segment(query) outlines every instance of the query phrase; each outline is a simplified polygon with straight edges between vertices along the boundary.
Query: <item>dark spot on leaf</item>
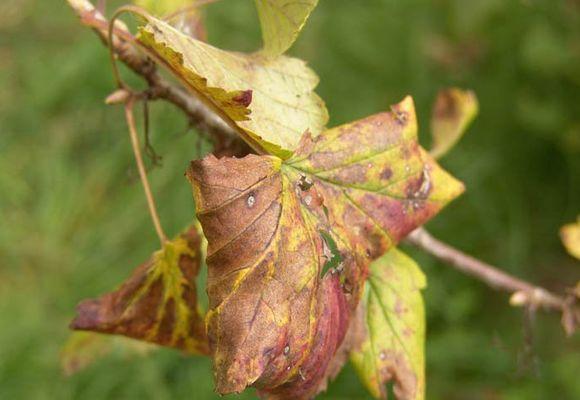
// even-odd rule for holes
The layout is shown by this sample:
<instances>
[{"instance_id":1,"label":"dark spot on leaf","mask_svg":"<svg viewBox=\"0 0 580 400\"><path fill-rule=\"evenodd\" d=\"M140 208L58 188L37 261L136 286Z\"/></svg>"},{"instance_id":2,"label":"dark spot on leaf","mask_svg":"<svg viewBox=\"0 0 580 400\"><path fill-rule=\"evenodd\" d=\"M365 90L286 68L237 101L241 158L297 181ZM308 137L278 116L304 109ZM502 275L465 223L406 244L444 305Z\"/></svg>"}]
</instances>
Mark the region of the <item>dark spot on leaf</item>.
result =
<instances>
[{"instance_id":1,"label":"dark spot on leaf","mask_svg":"<svg viewBox=\"0 0 580 400\"><path fill-rule=\"evenodd\" d=\"M234 102L242 106L247 107L249 106L252 100L252 96L253 94L252 90L245 90L235 97L233 99Z\"/></svg>"},{"instance_id":2,"label":"dark spot on leaf","mask_svg":"<svg viewBox=\"0 0 580 400\"><path fill-rule=\"evenodd\" d=\"M384 180L387 180L391 178L393 174L393 172L391 168L387 166L382 170L380 174L380 178Z\"/></svg>"},{"instance_id":3,"label":"dark spot on leaf","mask_svg":"<svg viewBox=\"0 0 580 400\"><path fill-rule=\"evenodd\" d=\"M395 115L397 123L401 125L405 125L407 123L408 119L408 115L406 112L402 111L396 111Z\"/></svg>"},{"instance_id":4,"label":"dark spot on leaf","mask_svg":"<svg viewBox=\"0 0 580 400\"><path fill-rule=\"evenodd\" d=\"M314 183L313 182L310 178L305 175L301 175L299 180L298 183L298 187L303 191L307 191L312 187Z\"/></svg>"}]
</instances>

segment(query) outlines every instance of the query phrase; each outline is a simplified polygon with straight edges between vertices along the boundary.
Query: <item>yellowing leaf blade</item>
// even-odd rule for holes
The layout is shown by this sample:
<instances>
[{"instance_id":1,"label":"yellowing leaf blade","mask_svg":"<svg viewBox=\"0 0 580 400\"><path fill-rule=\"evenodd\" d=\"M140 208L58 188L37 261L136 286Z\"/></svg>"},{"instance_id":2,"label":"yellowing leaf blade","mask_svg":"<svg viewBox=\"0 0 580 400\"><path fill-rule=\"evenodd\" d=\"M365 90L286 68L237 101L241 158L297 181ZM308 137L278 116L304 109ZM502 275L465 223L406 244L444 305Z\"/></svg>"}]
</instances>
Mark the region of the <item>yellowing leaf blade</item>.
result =
<instances>
[{"instance_id":1,"label":"yellowing leaf blade","mask_svg":"<svg viewBox=\"0 0 580 400\"><path fill-rule=\"evenodd\" d=\"M282 54L291 47L300 32L313 9L317 6L318 0L255 0L260 20L264 45L263 53L269 57L276 57Z\"/></svg>"},{"instance_id":2,"label":"yellowing leaf blade","mask_svg":"<svg viewBox=\"0 0 580 400\"><path fill-rule=\"evenodd\" d=\"M415 262L399 250L393 248L371 264L364 299L360 306L358 319L354 321L357 339L351 351L351 361L363 383L374 397L386 399L387 395L385 384L390 381L394 381L393 389L397 399L414 400L424 399L425 386L424 361L425 320L423 300L420 291L426 284L425 277Z\"/></svg>"},{"instance_id":3,"label":"yellowing leaf blade","mask_svg":"<svg viewBox=\"0 0 580 400\"><path fill-rule=\"evenodd\" d=\"M578 259L580 259L580 217L577 222L568 224L563 226L560 230L560 236L563 244L569 254Z\"/></svg>"},{"instance_id":4,"label":"yellowing leaf blade","mask_svg":"<svg viewBox=\"0 0 580 400\"><path fill-rule=\"evenodd\" d=\"M224 51L182 34L165 22L149 17L147 25L141 28L138 39L148 52L161 62L190 89L201 95L203 99L225 117L247 142L258 151L276 155L282 158L288 158L297 145L303 133L308 130L314 135L320 134L328 119L328 114L323 101L313 92L318 82L318 77L300 60L283 56L270 61L257 54L246 54Z\"/></svg>"},{"instance_id":5,"label":"yellowing leaf blade","mask_svg":"<svg viewBox=\"0 0 580 400\"><path fill-rule=\"evenodd\" d=\"M439 92L433 109L431 123L431 131L433 139L433 143L431 153L434 158L438 159L445 155L461 138L471 123L478 113L478 103L475 94L471 91L467 91L456 88L450 88Z\"/></svg>"},{"instance_id":6,"label":"yellowing leaf blade","mask_svg":"<svg viewBox=\"0 0 580 400\"><path fill-rule=\"evenodd\" d=\"M193 187L198 217L208 240L208 292L210 307L207 318L208 334L213 355L217 390L221 393L239 392L252 384L269 398L277 399L310 398L323 388L331 371L332 356L340 347L349 320L359 301L370 262L383 254L411 231L431 218L447 203L463 191L463 185L441 169L417 143L416 123L412 100L407 98L389 113L383 113L329 130L314 139L306 133L293 157L285 161L273 156L250 155L242 159L209 157L192 162L188 175Z\"/></svg>"},{"instance_id":7,"label":"yellowing leaf blade","mask_svg":"<svg viewBox=\"0 0 580 400\"><path fill-rule=\"evenodd\" d=\"M96 299L85 300L77 306L78 315L71 324L72 329L122 335L164 346L177 348L192 354L208 354L208 347L204 324L197 301L197 290L195 284L201 261L201 235L194 226L174 240L166 242L161 250L154 253L151 259L136 269L131 276L118 290L106 294Z\"/></svg>"}]
</instances>

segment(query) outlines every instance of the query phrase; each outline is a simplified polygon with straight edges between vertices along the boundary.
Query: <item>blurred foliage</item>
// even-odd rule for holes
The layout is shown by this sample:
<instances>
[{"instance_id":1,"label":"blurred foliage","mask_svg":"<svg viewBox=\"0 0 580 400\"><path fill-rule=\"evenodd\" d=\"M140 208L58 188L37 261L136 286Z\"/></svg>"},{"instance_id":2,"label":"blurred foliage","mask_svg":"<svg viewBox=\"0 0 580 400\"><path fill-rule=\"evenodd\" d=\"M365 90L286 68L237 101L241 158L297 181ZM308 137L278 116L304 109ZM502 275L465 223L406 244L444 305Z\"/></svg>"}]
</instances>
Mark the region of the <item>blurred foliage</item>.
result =
<instances>
[{"instance_id":1,"label":"blurred foliage","mask_svg":"<svg viewBox=\"0 0 580 400\"><path fill-rule=\"evenodd\" d=\"M171 350L161 350L146 358L109 357L73 377L65 378L59 368L59 354L76 301L103 293L118 284L157 246L133 163L121 110L104 106L103 100L113 87L107 53L91 32L81 27L63 1L1 0L0 11L0 397L8 399L214 399L209 362L201 358L187 358ZM559 291L579 279L580 269L559 243L558 227L576 217L580 204L580 3L576 0L371 0L322 0L292 52L308 61L321 77L319 92L328 103L332 126L382 110L409 93L416 98L425 146L431 104L438 89L451 85L474 89L480 101L480 114L470 131L442 164L466 183L468 191L428 227L442 239L525 278ZM427 383L429 399L580 399L579 338L565 339L556 315L537 315L533 321L526 320L520 310L509 308L506 297L407 247L427 274ZM189 160L211 150L207 140L188 129L185 119L169 105L152 104L152 137L155 148L163 157L163 167L150 171L166 232L173 235L187 225L194 211L190 188L182 174ZM208 9L209 40L226 48L249 50L259 48L259 26L252 0L223 0ZM323 399L367 399L351 368L344 371Z\"/></svg>"}]
</instances>

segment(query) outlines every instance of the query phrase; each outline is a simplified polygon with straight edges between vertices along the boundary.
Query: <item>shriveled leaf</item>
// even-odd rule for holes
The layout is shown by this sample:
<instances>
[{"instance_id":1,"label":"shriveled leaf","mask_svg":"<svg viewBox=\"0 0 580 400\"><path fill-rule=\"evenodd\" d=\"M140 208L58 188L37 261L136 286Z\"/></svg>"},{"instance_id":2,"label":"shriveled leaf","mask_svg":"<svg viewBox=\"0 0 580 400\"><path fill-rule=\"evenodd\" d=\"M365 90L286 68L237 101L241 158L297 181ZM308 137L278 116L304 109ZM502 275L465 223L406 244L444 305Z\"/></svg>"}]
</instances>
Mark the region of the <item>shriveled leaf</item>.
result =
<instances>
[{"instance_id":1,"label":"shriveled leaf","mask_svg":"<svg viewBox=\"0 0 580 400\"><path fill-rule=\"evenodd\" d=\"M578 221L574 223L567 224L560 229L560 235L562 242L569 254L578 259L580 259L580 216Z\"/></svg>"},{"instance_id":2,"label":"shriveled leaf","mask_svg":"<svg viewBox=\"0 0 580 400\"><path fill-rule=\"evenodd\" d=\"M437 159L445 155L460 139L466 131L478 112L478 102L475 94L471 91L467 91L456 88L449 88L439 92L432 112L431 129L433 140L431 155Z\"/></svg>"},{"instance_id":3,"label":"shriveled leaf","mask_svg":"<svg viewBox=\"0 0 580 400\"><path fill-rule=\"evenodd\" d=\"M395 247L371 264L365 292L355 323L357 341L351 351L351 361L365 386L375 398L387 399L386 382L394 381L393 389L397 399L414 400L423 399L425 390L424 357L425 322L424 307L420 290L426 286L426 279L416 263Z\"/></svg>"},{"instance_id":4,"label":"shriveled leaf","mask_svg":"<svg viewBox=\"0 0 580 400\"><path fill-rule=\"evenodd\" d=\"M208 354L208 347L204 324L197 300L196 278L200 268L201 258L201 237L195 225L174 240L166 242L161 250L154 253L150 260L138 267L131 276L118 290L106 294L96 299L85 300L77 306L78 315L71 324L72 329L122 335L169 347L173 347L194 354Z\"/></svg>"},{"instance_id":5,"label":"shriveled leaf","mask_svg":"<svg viewBox=\"0 0 580 400\"><path fill-rule=\"evenodd\" d=\"M324 387L330 358L342 341L347 320L358 303L370 261L380 256L412 230L430 219L447 203L463 191L463 185L441 169L417 143L417 128L412 99L407 98L389 113L383 113L330 130L315 138L305 134L294 156L285 162L274 156L250 155L242 159L209 157L192 162L187 174L193 186L198 217L208 240L208 292L210 307L207 318L208 334L213 355L217 390L221 393L239 392L249 385L257 386L268 398L309 398ZM324 273L325 268L337 256L339 263Z\"/></svg>"},{"instance_id":6,"label":"shriveled leaf","mask_svg":"<svg viewBox=\"0 0 580 400\"><path fill-rule=\"evenodd\" d=\"M65 375L69 376L82 370L99 359L104 358L113 352L123 353L133 355L144 355L154 348L154 346L146 343L136 341L125 337L105 335L92 332L73 332L63 347L60 359L62 369Z\"/></svg>"},{"instance_id":7,"label":"shriveled leaf","mask_svg":"<svg viewBox=\"0 0 580 400\"><path fill-rule=\"evenodd\" d=\"M183 33L200 40L206 41L207 37L204 25L202 12L200 7L195 5L200 1L192 0L134 0L135 4L147 10L156 16L161 17L167 22Z\"/></svg>"},{"instance_id":8,"label":"shriveled leaf","mask_svg":"<svg viewBox=\"0 0 580 400\"><path fill-rule=\"evenodd\" d=\"M297 145L303 132L309 129L314 136L322 131L328 119L328 114L323 101L313 92L319 80L314 72L308 68L302 60L283 56L269 61L259 54L246 54L221 50L201 41L196 40L181 33L163 21L149 17L148 24L140 29L138 40L150 54L160 61L191 90L197 93L220 113L227 118L245 140L255 149L284 158L289 157Z\"/></svg>"},{"instance_id":9,"label":"shriveled leaf","mask_svg":"<svg viewBox=\"0 0 580 400\"><path fill-rule=\"evenodd\" d=\"M316 6L319 0L255 0L260 20L264 45L263 53L269 57L275 57L282 54L291 47L312 11Z\"/></svg>"}]
</instances>

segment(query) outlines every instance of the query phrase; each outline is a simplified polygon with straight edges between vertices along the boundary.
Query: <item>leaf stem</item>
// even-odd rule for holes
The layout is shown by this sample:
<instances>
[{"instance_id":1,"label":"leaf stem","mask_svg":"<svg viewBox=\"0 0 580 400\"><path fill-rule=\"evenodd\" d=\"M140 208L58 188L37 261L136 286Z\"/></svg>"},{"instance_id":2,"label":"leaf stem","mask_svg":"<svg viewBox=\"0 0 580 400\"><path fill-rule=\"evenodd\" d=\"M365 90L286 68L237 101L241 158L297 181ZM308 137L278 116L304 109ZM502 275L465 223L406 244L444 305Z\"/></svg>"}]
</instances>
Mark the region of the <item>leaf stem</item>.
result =
<instances>
[{"instance_id":1,"label":"leaf stem","mask_svg":"<svg viewBox=\"0 0 580 400\"><path fill-rule=\"evenodd\" d=\"M134 99L132 96L126 103L124 108L126 120L128 125L131 142L140 177L145 194L151 218L160 241L162 245L168 240L162 228L156 205L150 186L147 176L140 148L139 138L136 129L133 109L134 103Z\"/></svg>"}]
</instances>

